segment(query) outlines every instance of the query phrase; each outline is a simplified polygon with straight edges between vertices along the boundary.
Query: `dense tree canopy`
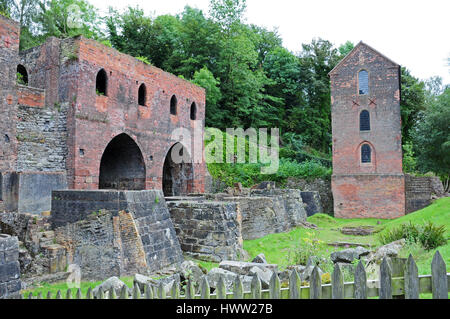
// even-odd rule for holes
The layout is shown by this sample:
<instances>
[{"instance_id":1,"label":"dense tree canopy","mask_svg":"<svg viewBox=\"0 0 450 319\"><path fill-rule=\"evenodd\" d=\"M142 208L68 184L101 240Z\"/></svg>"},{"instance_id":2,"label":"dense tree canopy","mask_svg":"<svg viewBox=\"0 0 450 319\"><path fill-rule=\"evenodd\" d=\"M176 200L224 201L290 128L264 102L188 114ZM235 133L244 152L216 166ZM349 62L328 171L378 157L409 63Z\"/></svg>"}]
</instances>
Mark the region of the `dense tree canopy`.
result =
<instances>
[{"instance_id":1,"label":"dense tree canopy","mask_svg":"<svg viewBox=\"0 0 450 319\"><path fill-rule=\"evenodd\" d=\"M329 73L355 46L348 41L339 47L324 39L314 39L309 43L303 44L300 52L295 54L283 47L282 40L277 31L254 25L247 24L245 18L246 0L210 0L209 12L205 13L200 10L187 6L177 15L147 16L142 9L130 7L121 13L111 8L106 17L99 16L97 9L84 0L0 0L0 13L18 20L22 29L21 48L25 49L43 42L49 36L64 38L80 34L99 40L117 49L186 79L206 89L206 125L222 129L229 127L280 127L284 157L299 161L312 158L318 161L328 161L331 157L331 110ZM444 91L439 78L433 78L425 83L412 76L406 68L402 68L402 93L401 97L402 127L407 172L431 170L442 175L448 174L448 134L448 125L444 116L448 110L448 89ZM75 4L77 11L72 13Z\"/></svg>"}]
</instances>

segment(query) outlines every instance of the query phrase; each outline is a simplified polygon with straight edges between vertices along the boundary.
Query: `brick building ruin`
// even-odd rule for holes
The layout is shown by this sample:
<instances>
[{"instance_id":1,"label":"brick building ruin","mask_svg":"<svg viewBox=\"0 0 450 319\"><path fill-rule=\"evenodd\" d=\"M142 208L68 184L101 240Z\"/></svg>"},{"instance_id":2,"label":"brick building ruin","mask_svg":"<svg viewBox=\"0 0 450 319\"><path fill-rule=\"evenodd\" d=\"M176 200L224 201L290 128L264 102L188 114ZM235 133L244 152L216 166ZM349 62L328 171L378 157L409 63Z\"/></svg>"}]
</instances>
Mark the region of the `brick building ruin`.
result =
<instances>
[{"instance_id":1,"label":"brick building ruin","mask_svg":"<svg viewBox=\"0 0 450 319\"><path fill-rule=\"evenodd\" d=\"M171 162L171 156L167 156L176 142L171 139L172 132L179 127L187 129L193 134L196 125L201 125L205 116L205 93L204 89L92 40L81 37L66 39L49 38L43 45L19 53L19 29L17 23L0 16L1 52L0 56L2 120L0 126L2 142L0 146L1 195L5 209L39 213L49 209L51 190L56 189L94 190L99 189L136 190L164 190L167 196L182 195L204 191L205 164L187 163L183 165ZM16 74L21 74L20 84L16 84ZM193 154L194 149L187 149L187 154ZM42 198L40 205L35 204Z\"/></svg>"},{"instance_id":2,"label":"brick building ruin","mask_svg":"<svg viewBox=\"0 0 450 319\"><path fill-rule=\"evenodd\" d=\"M0 267L10 267L9 277L0 278L0 291L17 294L19 270L29 276L51 275L64 281L68 265L79 265L85 280L102 280L109 276L123 276L152 272L178 264L187 256L214 262L246 258L242 240L259 238L305 225L307 217L332 206L333 199L327 181L277 190L272 182L250 189L234 188L226 192L209 194L206 164L194 162L195 147L171 139L175 129L184 128L194 137L205 121L205 90L191 83L92 40L81 37L66 39L50 38L40 46L19 53L19 28L17 23L0 15L0 103L2 110L0 125L0 231L18 238L20 246L11 248L8 259L0 260ZM428 203L428 184L413 178L414 184L405 187L401 155L399 66L364 44L360 44L331 72L333 107L334 166L333 188L336 217L361 217L394 218L405 214L405 194L413 194L413 200L406 204L408 210L415 210ZM369 94L358 94L358 77L368 79ZM361 130L353 124L359 116L370 124L369 131L361 122ZM172 150L187 159L181 164L172 160Z\"/></svg>"},{"instance_id":3,"label":"brick building ruin","mask_svg":"<svg viewBox=\"0 0 450 319\"><path fill-rule=\"evenodd\" d=\"M332 186L334 201L334 215L339 218L371 218L394 219L425 207L431 203L431 194L444 192L439 178L405 178L403 171L403 160L400 104L401 96L401 69L399 65L361 41L329 74L331 82L332 116L333 164Z\"/></svg>"}]
</instances>

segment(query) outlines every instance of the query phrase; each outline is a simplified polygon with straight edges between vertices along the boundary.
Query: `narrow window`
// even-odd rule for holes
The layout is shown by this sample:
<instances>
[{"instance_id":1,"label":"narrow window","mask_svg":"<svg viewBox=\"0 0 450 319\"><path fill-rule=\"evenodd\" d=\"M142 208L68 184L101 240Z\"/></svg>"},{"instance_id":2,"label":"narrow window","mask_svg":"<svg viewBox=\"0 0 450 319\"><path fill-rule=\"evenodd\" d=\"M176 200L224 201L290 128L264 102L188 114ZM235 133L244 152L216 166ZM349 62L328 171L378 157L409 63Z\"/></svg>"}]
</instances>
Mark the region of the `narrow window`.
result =
<instances>
[{"instance_id":1,"label":"narrow window","mask_svg":"<svg viewBox=\"0 0 450 319\"><path fill-rule=\"evenodd\" d=\"M369 93L369 75L367 71L363 70L359 72L359 94L362 95L368 95Z\"/></svg>"},{"instance_id":2,"label":"narrow window","mask_svg":"<svg viewBox=\"0 0 450 319\"><path fill-rule=\"evenodd\" d=\"M141 86L139 88L138 97L138 101L139 105L144 106L146 105L146 94L147 96L146 88L145 84L141 84Z\"/></svg>"},{"instance_id":3,"label":"narrow window","mask_svg":"<svg viewBox=\"0 0 450 319\"><path fill-rule=\"evenodd\" d=\"M194 121L195 119L196 121L197 109L196 104L194 101L191 105L190 114L190 119Z\"/></svg>"},{"instance_id":4,"label":"narrow window","mask_svg":"<svg viewBox=\"0 0 450 319\"><path fill-rule=\"evenodd\" d=\"M372 151L371 147L367 144L364 144L361 149L361 159L362 163L372 163Z\"/></svg>"},{"instance_id":5,"label":"narrow window","mask_svg":"<svg viewBox=\"0 0 450 319\"><path fill-rule=\"evenodd\" d=\"M106 96L107 94L107 74L105 70L103 69L101 69L98 73L96 79L96 91L97 95L102 95Z\"/></svg>"},{"instance_id":6,"label":"narrow window","mask_svg":"<svg viewBox=\"0 0 450 319\"><path fill-rule=\"evenodd\" d=\"M28 85L28 74L26 68L22 65L18 65L17 68L17 83L21 85Z\"/></svg>"},{"instance_id":7,"label":"narrow window","mask_svg":"<svg viewBox=\"0 0 450 319\"><path fill-rule=\"evenodd\" d=\"M170 102L170 114L173 115L177 115L177 99L175 95L173 95Z\"/></svg>"},{"instance_id":8,"label":"narrow window","mask_svg":"<svg viewBox=\"0 0 450 319\"><path fill-rule=\"evenodd\" d=\"M360 131L370 131L371 129L370 119L370 115L369 111L365 110L361 112L360 117Z\"/></svg>"}]
</instances>

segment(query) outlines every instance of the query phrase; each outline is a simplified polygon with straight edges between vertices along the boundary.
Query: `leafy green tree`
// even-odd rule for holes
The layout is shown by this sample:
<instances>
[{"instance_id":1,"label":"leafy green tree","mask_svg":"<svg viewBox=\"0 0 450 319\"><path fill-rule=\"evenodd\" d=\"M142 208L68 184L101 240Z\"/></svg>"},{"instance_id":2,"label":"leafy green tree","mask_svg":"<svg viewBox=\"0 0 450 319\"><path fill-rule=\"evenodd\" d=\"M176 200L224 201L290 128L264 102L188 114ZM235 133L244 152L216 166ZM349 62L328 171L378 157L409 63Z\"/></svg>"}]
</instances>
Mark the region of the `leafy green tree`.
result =
<instances>
[{"instance_id":1,"label":"leafy green tree","mask_svg":"<svg viewBox=\"0 0 450 319\"><path fill-rule=\"evenodd\" d=\"M425 106L426 93L425 92L425 83L412 76L406 68L402 67L401 74L401 103L402 131L403 140L405 144L411 141L411 130L417 121L417 117L420 111L424 110Z\"/></svg>"},{"instance_id":2,"label":"leafy green tree","mask_svg":"<svg viewBox=\"0 0 450 319\"><path fill-rule=\"evenodd\" d=\"M431 171L441 177L446 183L448 191L450 175L450 94L450 88L446 88L443 94L436 98L436 100L429 104L425 111L421 112L416 125L412 133L415 151L417 155L417 163L419 171L423 173Z\"/></svg>"},{"instance_id":3,"label":"leafy green tree","mask_svg":"<svg viewBox=\"0 0 450 319\"><path fill-rule=\"evenodd\" d=\"M307 144L319 150L327 153L331 153L331 99L330 82L328 74L337 64L342 58L336 48L328 41L321 39L315 39L309 44L303 44L303 49L300 55L301 87L305 93L305 103L298 108L296 118L300 118L299 129Z\"/></svg>"},{"instance_id":4,"label":"leafy green tree","mask_svg":"<svg viewBox=\"0 0 450 319\"><path fill-rule=\"evenodd\" d=\"M217 122L221 119L220 113L220 109L218 103L221 98L221 92L219 86L220 83L208 69L205 67L195 73L192 82L206 89L206 126L214 127Z\"/></svg>"},{"instance_id":5,"label":"leafy green tree","mask_svg":"<svg viewBox=\"0 0 450 319\"><path fill-rule=\"evenodd\" d=\"M349 54L354 48L355 46L351 41L347 41L345 44L341 45L338 49L341 56L343 58Z\"/></svg>"}]
</instances>

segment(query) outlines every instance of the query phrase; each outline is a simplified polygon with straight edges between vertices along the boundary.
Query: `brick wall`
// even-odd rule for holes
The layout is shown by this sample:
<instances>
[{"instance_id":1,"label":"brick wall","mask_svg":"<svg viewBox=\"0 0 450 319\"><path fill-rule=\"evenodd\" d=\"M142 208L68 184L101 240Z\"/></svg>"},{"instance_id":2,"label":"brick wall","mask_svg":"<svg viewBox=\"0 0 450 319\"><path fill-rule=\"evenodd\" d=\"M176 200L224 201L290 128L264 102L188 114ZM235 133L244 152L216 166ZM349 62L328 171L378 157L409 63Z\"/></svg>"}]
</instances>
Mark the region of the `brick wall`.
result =
<instances>
[{"instance_id":1,"label":"brick wall","mask_svg":"<svg viewBox=\"0 0 450 319\"><path fill-rule=\"evenodd\" d=\"M402 168L402 146L400 104L400 67L364 43L360 43L355 48L330 74L331 80L333 143L333 191L336 216L352 218L358 217L393 218L404 215L404 178ZM361 70L366 70L369 75L369 94L360 96L358 75ZM370 113L370 131L360 131L360 113L365 110ZM361 156L361 147L365 144L371 145L372 153L372 163L362 163ZM366 182L371 181L371 186Z\"/></svg>"},{"instance_id":2,"label":"brick wall","mask_svg":"<svg viewBox=\"0 0 450 319\"><path fill-rule=\"evenodd\" d=\"M15 126L16 120L16 107L17 101L16 78L16 74L18 62L19 40L19 27L17 23L0 15L0 105L1 109L0 134L0 172L13 171L15 168L15 161L17 154L16 130Z\"/></svg>"}]
</instances>

